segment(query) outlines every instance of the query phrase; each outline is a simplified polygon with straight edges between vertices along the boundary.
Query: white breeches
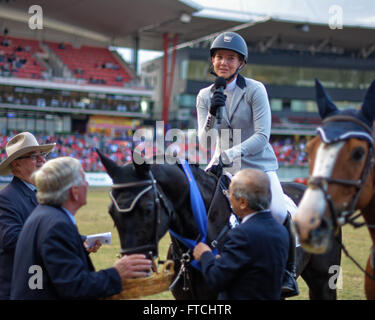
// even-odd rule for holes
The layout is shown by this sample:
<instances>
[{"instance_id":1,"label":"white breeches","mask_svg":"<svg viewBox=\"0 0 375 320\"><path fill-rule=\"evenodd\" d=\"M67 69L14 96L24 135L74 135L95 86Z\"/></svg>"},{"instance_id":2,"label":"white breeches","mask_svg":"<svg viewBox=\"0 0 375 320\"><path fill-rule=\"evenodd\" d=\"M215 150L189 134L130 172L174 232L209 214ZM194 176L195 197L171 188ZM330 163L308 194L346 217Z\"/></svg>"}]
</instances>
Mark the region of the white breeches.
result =
<instances>
[{"instance_id":1,"label":"white breeches","mask_svg":"<svg viewBox=\"0 0 375 320\"><path fill-rule=\"evenodd\" d=\"M283 224L287 215L288 209L284 193L283 191L278 177L276 171L267 171L266 174L268 175L270 182L272 198L270 207L271 213L276 220L281 224Z\"/></svg>"}]
</instances>

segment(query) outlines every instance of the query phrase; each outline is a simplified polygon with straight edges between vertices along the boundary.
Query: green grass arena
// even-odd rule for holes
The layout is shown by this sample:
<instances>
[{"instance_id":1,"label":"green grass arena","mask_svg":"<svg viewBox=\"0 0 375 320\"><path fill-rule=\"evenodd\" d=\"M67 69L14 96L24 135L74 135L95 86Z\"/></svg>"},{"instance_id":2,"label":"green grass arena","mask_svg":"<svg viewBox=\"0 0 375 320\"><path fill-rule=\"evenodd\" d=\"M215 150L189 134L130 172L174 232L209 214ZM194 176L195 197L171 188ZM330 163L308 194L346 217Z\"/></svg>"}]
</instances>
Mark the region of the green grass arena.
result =
<instances>
[{"instance_id":1,"label":"green grass arena","mask_svg":"<svg viewBox=\"0 0 375 320\"><path fill-rule=\"evenodd\" d=\"M90 234L106 232L112 232L112 244L102 246L97 253L90 254L96 270L98 270L112 266L120 249L118 233L111 218L108 213L108 207L110 203L110 199L108 195L109 188L97 187L91 187L89 188L87 205L81 208L76 215L77 224L81 234ZM364 274L342 253L342 284L341 289L338 289L338 300L365 300L364 287ZM364 268L370 251L371 243L369 233L366 227L355 229L350 226L343 227L343 241L349 252ZM300 294L296 297L291 298L290 300L309 300L308 289L302 278L298 278L298 282L300 289ZM169 233L159 243L160 258L164 259L169 245ZM171 292L167 291L157 295L145 297L142 299L160 299L165 300L174 299Z\"/></svg>"}]
</instances>

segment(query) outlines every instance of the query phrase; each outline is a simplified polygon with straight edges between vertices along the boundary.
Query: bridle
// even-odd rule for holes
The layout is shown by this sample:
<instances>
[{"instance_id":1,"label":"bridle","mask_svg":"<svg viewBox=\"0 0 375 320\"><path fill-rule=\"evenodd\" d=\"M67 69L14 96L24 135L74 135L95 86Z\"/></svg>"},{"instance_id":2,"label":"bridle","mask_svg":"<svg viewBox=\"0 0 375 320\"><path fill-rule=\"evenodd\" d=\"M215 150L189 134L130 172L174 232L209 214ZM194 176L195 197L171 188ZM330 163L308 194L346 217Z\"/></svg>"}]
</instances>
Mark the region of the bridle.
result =
<instances>
[{"instance_id":1,"label":"bridle","mask_svg":"<svg viewBox=\"0 0 375 320\"><path fill-rule=\"evenodd\" d=\"M352 180L318 176L310 177L308 181L308 187L312 189L319 189L321 190L328 205L331 215L332 225L337 228L347 223L357 226L357 223L353 220L359 216L352 217L356 210L356 206L365 181L367 180L374 165L373 154L373 143L369 143L369 148L362 173L358 180ZM345 210L338 210L328 192L328 184L337 184L349 187L354 187L356 190L354 195ZM355 118L343 116L333 116L323 121L323 123L334 121L351 121L360 125L368 133L372 135L371 129L363 123ZM349 138L343 139L346 140Z\"/></svg>"},{"instance_id":2,"label":"bridle","mask_svg":"<svg viewBox=\"0 0 375 320\"><path fill-rule=\"evenodd\" d=\"M332 224L335 230L347 223L351 224L353 227L357 228L365 225L369 228L375 228L375 225L369 225L365 222L359 223L355 221L361 214L361 213L354 215L356 211L356 206L365 181L367 180L374 166L374 160L373 156L374 148L373 142L368 141L369 147L366 160L360 178L357 180L351 180L317 176L308 178L308 187L314 189L319 189L321 190L328 205L331 215L330 215ZM328 184L338 184L356 188L356 191L350 203L345 210L338 210L328 192ZM372 135L372 130L362 122L357 119L352 117L343 116L337 115L324 120L323 124L332 121L352 121L361 126L368 134ZM334 237L341 247L346 256L368 277L374 281L375 277L367 272L350 254L342 242L338 237L338 233L336 232ZM337 140L336 142L350 139L347 136L345 139ZM372 250L372 256L375 252L375 248L373 245Z\"/></svg>"},{"instance_id":3,"label":"bridle","mask_svg":"<svg viewBox=\"0 0 375 320\"><path fill-rule=\"evenodd\" d=\"M153 191L154 202L155 218L155 236L154 243L150 244L127 249L121 247L120 252L120 256L128 255L141 252L146 252L151 256L153 251L158 257L158 234L160 222L161 212L161 205L163 205L167 212L169 219L171 219L174 213L173 209L166 199L166 198L161 190L158 186L156 179L155 179L151 170L149 172L150 179L143 180L139 181L112 185L112 189L109 194L111 200L115 208L119 213L124 214L130 214L134 209L137 203L141 197L151 190ZM133 200L128 208L120 208L118 202L113 194L113 190L118 190L130 188L138 188L141 187L146 187L140 191Z\"/></svg>"},{"instance_id":4,"label":"bridle","mask_svg":"<svg viewBox=\"0 0 375 320\"><path fill-rule=\"evenodd\" d=\"M154 251L158 256L158 232L160 223L161 211L161 205L164 206L168 214L169 222L175 217L175 212L173 206L168 202L167 198L155 179L151 170L149 170L150 179L132 182L117 184L112 184L112 189L109 194L111 200L116 211L122 214L131 214L133 210L134 210L139 199L150 191L153 191L155 207L155 238L154 243L128 249L120 248L120 256L128 255L133 253L146 252L150 255ZM174 252L178 255L172 259L175 260L180 260L180 269L178 273L170 287L171 290L176 284L180 278L183 278L183 285L182 290L186 291L192 289L191 276L188 267L191 260L191 250L189 249L186 251L180 246L178 241L172 237L172 245L174 248L172 251L172 257ZM113 190L118 190L130 188L138 188L140 187L144 187L135 197L127 208L120 208L118 202L113 194ZM214 242L216 243L224 234L223 229ZM211 212L212 206L212 201L208 211L208 216ZM215 192L218 192L219 185L217 185ZM164 263L159 259L158 263ZM194 297L194 290L192 290L193 295Z\"/></svg>"}]
</instances>

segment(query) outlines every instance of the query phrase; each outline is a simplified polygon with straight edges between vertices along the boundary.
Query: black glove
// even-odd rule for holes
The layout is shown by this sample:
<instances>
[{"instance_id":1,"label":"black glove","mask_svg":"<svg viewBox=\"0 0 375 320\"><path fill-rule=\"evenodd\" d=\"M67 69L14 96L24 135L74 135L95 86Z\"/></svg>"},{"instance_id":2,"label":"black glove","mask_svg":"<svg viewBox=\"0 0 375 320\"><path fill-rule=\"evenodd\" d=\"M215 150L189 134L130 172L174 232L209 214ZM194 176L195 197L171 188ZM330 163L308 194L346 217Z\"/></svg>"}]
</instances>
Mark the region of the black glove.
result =
<instances>
[{"instance_id":1,"label":"black glove","mask_svg":"<svg viewBox=\"0 0 375 320\"><path fill-rule=\"evenodd\" d=\"M223 170L223 166L224 166L222 161L221 156L219 156L219 160L218 164L214 165L213 165L206 171L210 172L215 175L219 178L222 176Z\"/></svg>"},{"instance_id":2,"label":"black glove","mask_svg":"<svg viewBox=\"0 0 375 320\"><path fill-rule=\"evenodd\" d=\"M211 99L210 111L210 114L216 117L218 108L224 106L225 106L225 102L227 97L226 95L219 91L215 91Z\"/></svg>"},{"instance_id":3,"label":"black glove","mask_svg":"<svg viewBox=\"0 0 375 320\"><path fill-rule=\"evenodd\" d=\"M220 163L216 165L213 165L206 171L210 172L219 178L222 176L223 170L223 169Z\"/></svg>"}]
</instances>

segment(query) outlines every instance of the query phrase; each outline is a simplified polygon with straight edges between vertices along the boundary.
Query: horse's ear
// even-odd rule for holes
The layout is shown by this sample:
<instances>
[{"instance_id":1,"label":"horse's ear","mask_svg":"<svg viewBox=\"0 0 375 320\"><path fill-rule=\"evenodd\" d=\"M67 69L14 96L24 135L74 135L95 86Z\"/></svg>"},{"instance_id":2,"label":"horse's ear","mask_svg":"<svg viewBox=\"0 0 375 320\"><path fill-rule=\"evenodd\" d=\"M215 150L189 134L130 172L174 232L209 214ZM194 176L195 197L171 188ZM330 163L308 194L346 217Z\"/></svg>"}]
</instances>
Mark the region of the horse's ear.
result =
<instances>
[{"instance_id":1,"label":"horse's ear","mask_svg":"<svg viewBox=\"0 0 375 320\"><path fill-rule=\"evenodd\" d=\"M371 123L374 121L375 117L375 79L374 79L371 84L366 93L362 107L361 111L365 118Z\"/></svg>"},{"instance_id":2,"label":"horse's ear","mask_svg":"<svg viewBox=\"0 0 375 320\"><path fill-rule=\"evenodd\" d=\"M134 151L133 152L132 160L133 162L134 168L138 176L147 177L148 177L150 169L150 165L146 163L145 159L138 153Z\"/></svg>"},{"instance_id":3,"label":"horse's ear","mask_svg":"<svg viewBox=\"0 0 375 320\"><path fill-rule=\"evenodd\" d=\"M323 119L337 112L339 110L338 109L335 105L318 79L315 79L316 98L320 116Z\"/></svg>"},{"instance_id":4,"label":"horse's ear","mask_svg":"<svg viewBox=\"0 0 375 320\"><path fill-rule=\"evenodd\" d=\"M99 151L100 150L96 148L96 152L97 152L101 160L101 161L107 172L112 179L113 180L118 174L121 168L122 167L118 166L116 162L109 158Z\"/></svg>"}]
</instances>

